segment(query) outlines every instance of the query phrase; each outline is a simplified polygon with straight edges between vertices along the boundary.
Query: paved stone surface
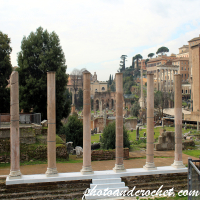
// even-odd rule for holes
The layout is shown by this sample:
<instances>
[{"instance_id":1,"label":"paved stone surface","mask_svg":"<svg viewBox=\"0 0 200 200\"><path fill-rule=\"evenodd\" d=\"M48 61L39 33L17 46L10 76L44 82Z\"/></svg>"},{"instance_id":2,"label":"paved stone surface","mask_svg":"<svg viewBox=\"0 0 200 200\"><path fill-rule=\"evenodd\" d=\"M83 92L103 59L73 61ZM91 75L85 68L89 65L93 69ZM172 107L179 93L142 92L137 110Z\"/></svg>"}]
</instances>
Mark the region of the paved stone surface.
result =
<instances>
[{"instance_id":1,"label":"paved stone surface","mask_svg":"<svg viewBox=\"0 0 200 200\"><path fill-rule=\"evenodd\" d=\"M161 166L170 166L174 161L174 151L154 151L154 155L156 156L160 156L171 157L169 158L156 158L154 159L155 165L156 167ZM43 174L45 173L47 168L47 164L42 164L38 165L30 165L22 166L20 167L21 171L21 173L25 175L30 174ZM57 163L57 169L59 173L70 172L78 172L80 171L82 167L82 163ZM93 161L92 163L92 167L93 171L95 171L110 170L114 168L115 164L115 160L111 160L107 161ZM129 160L124 160L124 165L126 169L135 168L141 168L145 165L146 161L146 159L131 159ZM132 152L130 153L130 157L134 157L136 158L141 157L145 157L145 151L135 151L137 152ZM0 168L0 175L7 175L10 173L10 169L11 168L8 167L4 168ZM190 158L195 159L197 158L183 154L183 163L186 164L188 163L188 157L192 157Z\"/></svg>"}]
</instances>

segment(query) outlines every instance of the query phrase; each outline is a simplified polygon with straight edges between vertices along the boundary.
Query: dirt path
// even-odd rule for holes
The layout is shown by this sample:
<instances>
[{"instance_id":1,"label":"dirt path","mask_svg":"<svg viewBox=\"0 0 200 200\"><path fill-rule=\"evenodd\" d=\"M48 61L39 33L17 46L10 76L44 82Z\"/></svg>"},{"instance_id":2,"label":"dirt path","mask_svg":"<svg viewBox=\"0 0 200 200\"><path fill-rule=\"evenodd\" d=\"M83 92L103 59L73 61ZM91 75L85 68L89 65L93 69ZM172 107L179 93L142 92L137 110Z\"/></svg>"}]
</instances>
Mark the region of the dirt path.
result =
<instances>
[{"instance_id":1,"label":"dirt path","mask_svg":"<svg viewBox=\"0 0 200 200\"><path fill-rule=\"evenodd\" d=\"M169 157L171 158L155 158L154 161L156 166L170 166L174 161L174 151L155 151L155 156L160 156ZM47 168L47 164L41 164L39 165L30 165L22 166L20 167L22 174L26 175L29 174L43 174L45 173ZM67 172L78 172L80 171L82 167L82 163L57 163L57 168L58 172L62 173ZM93 171L112 170L115 165L115 160L111 160L107 161L93 161L92 163L92 167ZM141 168L145 165L146 159L132 159L128 160L124 160L124 165L126 169L133 168ZM137 152L130 152L130 157L132 158L145 157L145 151L139 151L141 152L135 151ZM10 171L10 167L5 167L7 168L0 168L0 175L8 175ZM192 157L190 158L195 159L194 157L183 154L183 163L186 164L188 163L188 157Z\"/></svg>"}]
</instances>

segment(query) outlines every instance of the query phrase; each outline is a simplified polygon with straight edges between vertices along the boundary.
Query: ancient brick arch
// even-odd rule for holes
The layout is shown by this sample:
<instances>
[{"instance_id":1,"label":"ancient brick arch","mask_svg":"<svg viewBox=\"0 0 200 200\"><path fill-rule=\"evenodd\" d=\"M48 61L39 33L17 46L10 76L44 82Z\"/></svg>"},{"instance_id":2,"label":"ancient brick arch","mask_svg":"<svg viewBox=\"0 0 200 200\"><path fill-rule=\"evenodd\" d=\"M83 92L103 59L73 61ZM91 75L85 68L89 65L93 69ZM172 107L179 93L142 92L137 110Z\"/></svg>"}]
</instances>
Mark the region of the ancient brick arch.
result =
<instances>
[{"instance_id":1,"label":"ancient brick arch","mask_svg":"<svg viewBox=\"0 0 200 200\"><path fill-rule=\"evenodd\" d=\"M94 111L99 110L100 106L100 100L102 103L102 109L108 108L109 109L115 109L116 96L115 92L96 92L94 96L93 107L94 110L96 110ZM97 102L99 102L99 105L97 105Z\"/></svg>"}]
</instances>

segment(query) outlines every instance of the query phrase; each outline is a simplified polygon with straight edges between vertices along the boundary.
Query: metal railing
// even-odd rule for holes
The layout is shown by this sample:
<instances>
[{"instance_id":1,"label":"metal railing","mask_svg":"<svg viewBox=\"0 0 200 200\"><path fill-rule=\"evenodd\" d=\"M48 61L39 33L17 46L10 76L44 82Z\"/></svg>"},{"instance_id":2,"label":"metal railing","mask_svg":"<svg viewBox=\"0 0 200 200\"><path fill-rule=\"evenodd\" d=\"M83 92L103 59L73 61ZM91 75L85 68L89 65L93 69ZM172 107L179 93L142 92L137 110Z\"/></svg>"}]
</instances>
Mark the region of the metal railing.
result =
<instances>
[{"instance_id":1,"label":"metal railing","mask_svg":"<svg viewBox=\"0 0 200 200\"><path fill-rule=\"evenodd\" d=\"M40 125L41 123L41 113L27 114L22 114L24 113L20 114L19 115L19 123L22 124L32 124L32 123ZM10 125L10 116L8 113L7 115L5 114L1 115L3 114L0 114L0 127L6 127Z\"/></svg>"},{"instance_id":2,"label":"metal railing","mask_svg":"<svg viewBox=\"0 0 200 200\"><path fill-rule=\"evenodd\" d=\"M193 160L190 158L188 158L188 200L195 200L200 199L200 160Z\"/></svg>"}]
</instances>

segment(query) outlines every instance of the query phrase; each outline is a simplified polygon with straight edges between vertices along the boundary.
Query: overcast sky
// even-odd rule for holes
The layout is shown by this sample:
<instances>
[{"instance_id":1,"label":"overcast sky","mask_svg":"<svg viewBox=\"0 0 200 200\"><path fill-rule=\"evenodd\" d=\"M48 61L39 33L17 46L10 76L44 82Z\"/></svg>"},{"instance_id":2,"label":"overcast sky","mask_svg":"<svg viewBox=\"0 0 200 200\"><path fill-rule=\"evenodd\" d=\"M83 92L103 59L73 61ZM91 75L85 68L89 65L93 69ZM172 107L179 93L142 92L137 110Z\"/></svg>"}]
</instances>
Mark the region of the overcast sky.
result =
<instances>
[{"instance_id":1,"label":"overcast sky","mask_svg":"<svg viewBox=\"0 0 200 200\"><path fill-rule=\"evenodd\" d=\"M29 36L30 32L35 32L38 27L42 27L50 32L55 31L58 36L66 58L67 69L67 73L71 73L74 68L86 68L92 73L97 72L98 80L103 81L108 80L110 74L115 74L118 70L121 55L128 55L126 67L131 66L131 58L137 54L141 54L146 60L148 53L155 53L159 47L164 46L168 47L170 51L168 55L172 53L178 54L178 48L187 43L188 40L199 36L200 32L200 0L135 0L45 0L36 0L32 1L16 0L0 0L0 30L11 38L11 46L13 50L11 56L11 62L13 66L17 66L17 54L21 48L21 43L23 36Z\"/></svg>"}]
</instances>

